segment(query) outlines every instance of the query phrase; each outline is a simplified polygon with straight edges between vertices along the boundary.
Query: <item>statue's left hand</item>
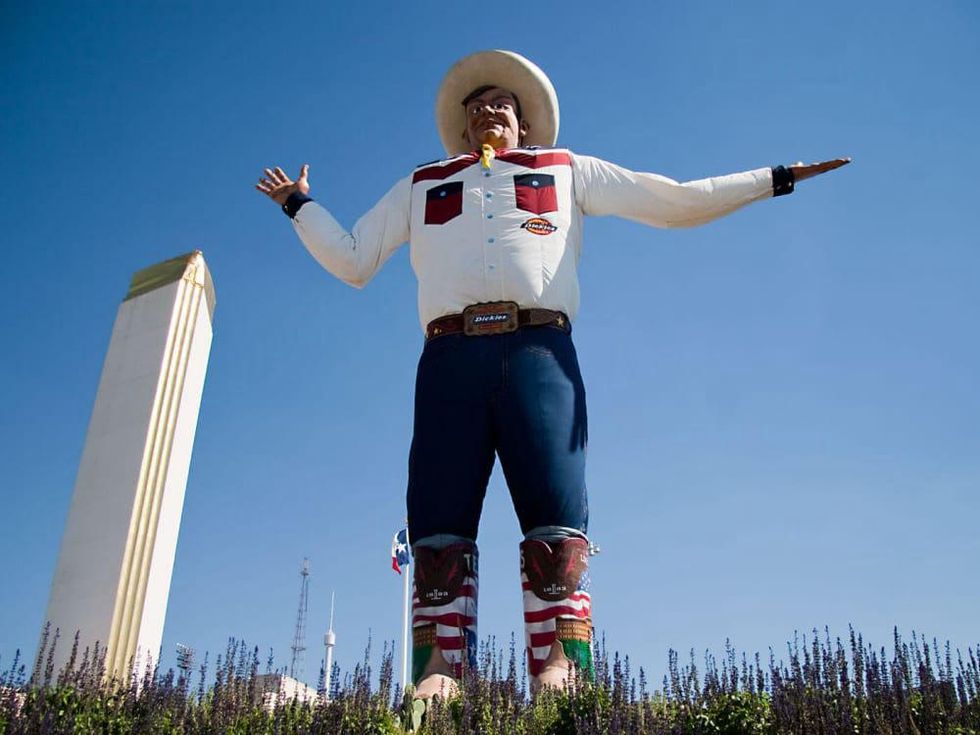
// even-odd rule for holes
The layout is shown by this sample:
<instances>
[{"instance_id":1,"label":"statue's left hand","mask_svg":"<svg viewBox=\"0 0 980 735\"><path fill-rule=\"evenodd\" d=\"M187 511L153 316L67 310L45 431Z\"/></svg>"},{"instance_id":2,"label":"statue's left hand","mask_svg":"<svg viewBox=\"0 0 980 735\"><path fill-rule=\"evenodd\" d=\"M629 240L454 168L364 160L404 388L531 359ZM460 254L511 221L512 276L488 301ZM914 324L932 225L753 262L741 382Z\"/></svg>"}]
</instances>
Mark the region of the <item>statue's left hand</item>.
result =
<instances>
[{"instance_id":1,"label":"statue's left hand","mask_svg":"<svg viewBox=\"0 0 980 735\"><path fill-rule=\"evenodd\" d=\"M795 163L787 167L793 172L795 181L798 182L827 172L841 167L851 162L851 157L841 158L810 164L805 164L802 162Z\"/></svg>"},{"instance_id":2,"label":"statue's left hand","mask_svg":"<svg viewBox=\"0 0 980 735\"><path fill-rule=\"evenodd\" d=\"M308 194L310 190L308 178L309 174L309 164L304 164L301 168L300 175L294 183L278 165L274 169L264 168L265 177L259 179L259 183L254 187L268 196L281 206L293 192Z\"/></svg>"}]
</instances>

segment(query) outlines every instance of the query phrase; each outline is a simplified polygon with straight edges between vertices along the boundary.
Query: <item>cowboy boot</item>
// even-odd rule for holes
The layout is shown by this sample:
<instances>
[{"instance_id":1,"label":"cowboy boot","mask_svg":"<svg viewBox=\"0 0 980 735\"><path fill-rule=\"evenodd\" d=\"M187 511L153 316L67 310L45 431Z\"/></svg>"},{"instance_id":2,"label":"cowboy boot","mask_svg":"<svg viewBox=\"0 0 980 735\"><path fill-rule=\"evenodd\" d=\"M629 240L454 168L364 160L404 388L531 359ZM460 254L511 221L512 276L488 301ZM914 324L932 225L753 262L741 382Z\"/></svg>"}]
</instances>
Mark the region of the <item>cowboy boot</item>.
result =
<instances>
[{"instance_id":1,"label":"cowboy boot","mask_svg":"<svg viewBox=\"0 0 980 735\"><path fill-rule=\"evenodd\" d=\"M416 546L414 550L413 639L413 681L416 686L415 697L424 700L438 694L448 699L458 694L458 682L461 678L464 665L476 667L477 592L478 588L477 549L473 542L461 541L442 548Z\"/></svg>"},{"instance_id":2,"label":"cowboy boot","mask_svg":"<svg viewBox=\"0 0 980 735\"><path fill-rule=\"evenodd\" d=\"M568 538L549 542L537 539L528 539L521 543L521 565L526 643L532 694L546 687L565 688L573 677L582 674L592 679L594 668L591 647L592 627L588 569L588 541L583 538Z\"/></svg>"}]
</instances>

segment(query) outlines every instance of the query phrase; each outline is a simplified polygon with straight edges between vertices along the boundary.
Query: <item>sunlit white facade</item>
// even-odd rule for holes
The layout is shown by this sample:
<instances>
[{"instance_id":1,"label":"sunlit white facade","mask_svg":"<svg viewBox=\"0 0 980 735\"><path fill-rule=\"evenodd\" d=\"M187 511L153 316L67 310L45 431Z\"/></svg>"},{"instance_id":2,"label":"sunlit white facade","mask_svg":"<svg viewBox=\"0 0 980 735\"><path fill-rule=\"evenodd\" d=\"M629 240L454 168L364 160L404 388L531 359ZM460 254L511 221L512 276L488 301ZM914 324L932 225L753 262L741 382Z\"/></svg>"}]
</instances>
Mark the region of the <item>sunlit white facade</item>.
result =
<instances>
[{"instance_id":1,"label":"sunlit white facade","mask_svg":"<svg viewBox=\"0 0 980 735\"><path fill-rule=\"evenodd\" d=\"M126 676L131 662L140 667L158 660L187 478L212 338L212 318L215 301L213 283L201 252L196 251L137 272L118 311L88 430L44 620L61 633L55 656L56 673L67 660L76 631L80 635L80 650L96 645L105 650L108 673Z\"/></svg>"}]
</instances>

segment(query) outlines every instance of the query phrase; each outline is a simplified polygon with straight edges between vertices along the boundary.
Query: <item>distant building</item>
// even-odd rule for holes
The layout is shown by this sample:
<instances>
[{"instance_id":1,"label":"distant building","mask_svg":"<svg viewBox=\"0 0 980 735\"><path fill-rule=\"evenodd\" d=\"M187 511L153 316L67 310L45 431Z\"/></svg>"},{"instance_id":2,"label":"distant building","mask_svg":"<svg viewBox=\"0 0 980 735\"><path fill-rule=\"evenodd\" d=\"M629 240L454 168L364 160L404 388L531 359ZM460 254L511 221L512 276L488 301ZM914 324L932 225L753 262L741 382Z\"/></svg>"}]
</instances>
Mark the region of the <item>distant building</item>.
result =
<instances>
[{"instance_id":1,"label":"distant building","mask_svg":"<svg viewBox=\"0 0 980 735\"><path fill-rule=\"evenodd\" d=\"M316 689L294 678L281 674L263 674L255 677L255 698L267 711L271 711L278 705L295 700L301 703L307 703L314 704L320 697Z\"/></svg>"},{"instance_id":2,"label":"distant building","mask_svg":"<svg viewBox=\"0 0 980 735\"><path fill-rule=\"evenodd\" d=\"M131 660L139 667L155 661L159 654L185 489L212 338L212 319L215 302L213 283L201 252L195 251L136 272L118 311L93 408L44 620L61 632L54 661L56 673L67 660L77 630L82 648L98 645L105 651L107 673L126 677Z\"/></svg>"}]
</instances>

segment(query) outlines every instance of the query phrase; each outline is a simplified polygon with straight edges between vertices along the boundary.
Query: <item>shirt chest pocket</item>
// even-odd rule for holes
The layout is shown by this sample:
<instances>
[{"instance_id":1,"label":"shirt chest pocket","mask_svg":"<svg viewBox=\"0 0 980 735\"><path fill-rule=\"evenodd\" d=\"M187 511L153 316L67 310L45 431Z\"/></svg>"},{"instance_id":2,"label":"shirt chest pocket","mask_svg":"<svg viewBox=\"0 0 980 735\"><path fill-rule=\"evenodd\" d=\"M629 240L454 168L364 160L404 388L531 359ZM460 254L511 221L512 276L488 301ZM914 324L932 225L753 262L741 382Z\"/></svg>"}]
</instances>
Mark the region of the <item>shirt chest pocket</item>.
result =
<instances>
[{"instance_id":1,"label":"shirt chest pocket","mask_svg":"<svg viewBox=\"0 0 980 735\"><path fill-rule=\"evenodd\" d=\"M427 190L426 195L424 223L428 225L442 225L460 215L462 211L463 195L463 182L450 182Z\"/></svg>"},{"instance_id":2,"label":"shirt chest pocket","mask_svg":"<svg viewBox=\"0 0 980 735\"><path fill-rule=\"evenodd\" d=\"M541 214L558 211L557 198L554 175L534 173L514 176L514 182L516 201L516 205L519 209L536 214Z\"/></svg>"}]
</instances>

